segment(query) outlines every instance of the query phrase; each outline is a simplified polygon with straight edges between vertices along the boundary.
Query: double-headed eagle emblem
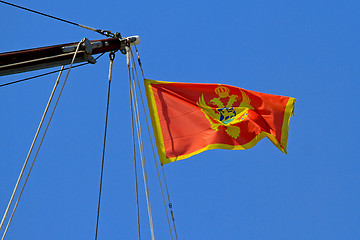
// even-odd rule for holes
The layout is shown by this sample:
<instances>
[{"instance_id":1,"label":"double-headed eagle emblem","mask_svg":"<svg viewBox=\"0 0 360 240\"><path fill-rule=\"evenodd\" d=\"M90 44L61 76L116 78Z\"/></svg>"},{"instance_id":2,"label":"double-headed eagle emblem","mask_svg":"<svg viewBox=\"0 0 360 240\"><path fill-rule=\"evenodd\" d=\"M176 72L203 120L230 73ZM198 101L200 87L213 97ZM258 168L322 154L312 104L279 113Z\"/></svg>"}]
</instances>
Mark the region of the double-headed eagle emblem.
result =
<instances>
[{"instance_id":1,"label":"double-headed eagle emblem","mask_svg":"<svg viewBox=\"0 0 360 240\"><path fill-rule=\"evenodd\" d=\"M251 102L248 96L240 88L241 96L242 94L240 103L237 107L232 105L236 102L240 100L238 95L229 95L230 90L226 87L220 85L215 89L215 93L220 97L216 97L210 100L210 104L211 103L217 106L217 108L214 108L207 105L204 99L204 95L201 96L197 104L201 109L207 119L210 123L212 129L218 131L220 126L225 126L227 134L235 139L239 138L240 132L240 128L234 125L242 121L247 117L249 109L255 109L251 106ZM224 98L229 98L225 107L224 103Z\"/></svg>"}]
</instances>

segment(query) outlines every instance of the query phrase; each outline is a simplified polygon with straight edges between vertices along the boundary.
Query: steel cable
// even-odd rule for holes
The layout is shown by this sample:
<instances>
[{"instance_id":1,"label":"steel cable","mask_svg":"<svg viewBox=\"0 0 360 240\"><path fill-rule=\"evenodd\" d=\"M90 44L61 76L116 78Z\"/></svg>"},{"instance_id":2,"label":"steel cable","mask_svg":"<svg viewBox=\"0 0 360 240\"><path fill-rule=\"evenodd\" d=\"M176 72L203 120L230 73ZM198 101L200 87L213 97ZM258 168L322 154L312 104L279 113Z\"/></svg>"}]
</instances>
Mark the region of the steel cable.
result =
<instances>
[{"instance_id":1,"label":"steel cable","mask_svg":"<svg viewBox=\"0 0 360 240\"><path fill-rule=\"evenodd\" d=\"M108 88L107 99L106 112L105 125L103 143L102 159L101 164L101 171L99 189L98 205L97 210L96 228L95 235L95 240L97 239L98 233L98 228L100 211L101 195L102 190L103 174L105 156L106 138L107 134L108 116L110 101L110 93L111 85L112 73L113 63L115 56L114 52L110 52L109 56L110 56L109 76L108 79Z\"/></svg>"},{"instance_id":2,"label":"steel cable","mask_svg":"<svg viewBox=\"0 0 360 240\"><path fill-rule=\"evenodd\" d=\"M101 34L107 36L112 37L116 37L116 34L114 34L107 30L101 30L90 27L83 25L70 21L60 18L47 14L37 11L27 8L14 4L1 0L0 1L0 3L6 4L17 8L31 12L37 14L54 19L60 21L73 25L87 29Z\"/></svg>"}]
</instances>

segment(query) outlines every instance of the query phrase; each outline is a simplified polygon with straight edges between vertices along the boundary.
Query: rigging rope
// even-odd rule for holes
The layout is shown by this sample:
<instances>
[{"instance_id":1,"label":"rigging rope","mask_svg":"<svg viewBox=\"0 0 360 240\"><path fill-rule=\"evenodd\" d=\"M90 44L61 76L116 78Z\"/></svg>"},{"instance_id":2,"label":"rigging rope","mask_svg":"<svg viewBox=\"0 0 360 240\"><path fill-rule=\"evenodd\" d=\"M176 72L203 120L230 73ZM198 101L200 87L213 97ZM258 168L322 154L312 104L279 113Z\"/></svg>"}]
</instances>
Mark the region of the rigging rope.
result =
<instances>
[{"instance_id":1,"label":"rigging rope","mask_svg":"<svg viewBox=\"0 0 360 240\"><path fill-rule=\"evenodd\" d=\"M133 150L134 163L135 181L136 198L137 214L138 234L138 239L140 240L140 221L139 206L138 189L137 176L136 157L135 137L134 129L135 129L134 123L133 102L133 96L132 83L131 79L129 59L127 58L128 69L129 79L129 89L131 117L132 136Z\"/></svg>"},{"instance_id":2,"label":"rigging rope","mask_svg":"<svg viewBox=\"0 0 360 240\"><path fill-rule=\"evenodd\" d=\"M43 116L41 120L29 151L19 176L16 184L9 202L7 207L0 225L0 231L6 218L16 192L20 181L22 177L28 161L33 149L35 143L37 139L39 132L41 128L50 103L48 101L48 104L44 112ZM74 62L79 49L84 40L83 40L78 43L78 44L71 63L65 79L59 94L54 108L53 111L54 112L61 95L65 85L71 69ZM4 232L3 239L4 239L6 232ZM35 161L35 157L33 161L34 162ZM25 185L23 185L24 189ZM27 173L30 174L30 173L31 172ZM23 183L26 184L26 183L27 182Z\"/></svg>"},{"instance_id":3,"label":"rigging rope","mask_svg":"<svg viewBox=\"0 0 360 240\"><path fill-rule=\"evenodd\" d=\"M14 4L1 0L0 1L0 3L6 4L17 8L21 9L37 14L54 19L60 21L73 25L93 31L109 37L119 37L121 38L120 34L116 33L115 34L108 30L103 30L97 29L83 25L73 22L47 14L37 11L27 8Z\"/></svg>"},{"instance_id":4,"label":"rigging rope","mask_svg":"<svg viewBox=\"0 0 360 240\"><path fill-rule=\"evenodd\" d=\"M173 223L174 230L176 238L177 239L178 239L177 234L175 223L174 213L173 213L171 200L170 199L170 195L168 190L167 181L166 179L164 166L161 166L162 168L164 180L167 194L168 198L168 204L170 211Z\"/></svg>"},{"instance_id":5,"label":"rigging rope","mask_svg":"<svg viewBox=\"0 0 360 240\"><path fill-rule=\"evenodd\" d=\"M48 75L62 71L62 70L55 70L50 72L38 75L31 77L30 77L15 81L6 83L5 84L1 84L0 87L2 87L18 83L29 80L44 76ZM75 68L89 64L88 62L80 64L79 64L72 67L73 68ZM97 60L106 53L102 53L102 54L95 58L95 60ZM70 68L64 68L63 70L67 70Z\"/></svg>"},{"instance_id":6,"label":"rigging rope","mask_svg":"<svg viewBox=\"0 0 360 240\"><path fill-rule=\"evenodd\" d=\"M141 90L133 54L131 48L127 45L127 60L129 75L129 82L132 122L133 145L134 149L134 162L135 176L136 194L138 223L138 236L140 240L140 225L137 178L136 160L135 153L134 126L134 115L133 111L135 111L135 119L140 150L145 185L149 216L152 238L153 240L155 239L150 202L150 198L148 186L143 143L141 132L140 118L139 114L138 103L136 92L136 85L134 72L135 72L138 86L138 90L140 93L141 99L149 135L151 135L148 120L146 114L145 106ZM69 68L64 68L64 65L61 70L54 71L36 76L1 85L0 87L28 80L60 71L59 77L56 83L56 86L63 70L69 69L49 121L47 125L39 146L23 186L3 235L2 240L3 240L5 236L14 214L34 164L36 158L38 154L53 115L71 69L88 64L89 63L82 64L72 67L76 55L82 42L81 40L76 50L73 59ZM111 83L113 62L115 56L112 51L110 54L109 78L108 95L107 102L103 149L100 182L99 196L96 225L95 240L97 240L100 209L101 195L105 149L108 115ZM157 162L156 161L156 155L154 149L154 145L150 136L151 144L162 195L170 232L171 239L173 239L168 213L166 207L165 199ZM176 238L178 240L174 219L171 202L166 180L164 167L162 166L164 180L169 203L168 205L171 213ZM18 182L20 181L28 159L32 151L33 146L37 138L38 132L37 132L22 171L19 177ZM0 231L14 197L12 196L7 209L0 226ZM145 79L138 51L135 45L139 65L142 73L143 79ZM130 64L132 69L132 79L131 81ZM13 195L17 192L17 185L14 190ZM103 55L102 53L97 59ZM42 126L43 119L42 118L41 124ZM40 125L38 131L39 131L41 127Z\"/></svg>"},{"instance_id":7,"label":"rigging rope","mask_svg":"<svg viewBox=\"0 0 360 240\"><path fill-rule=\"evenodd\" d=\"M28 180L33 167L36 159L39 152L44 139L51 121L57 104L56 104L52 112L44 132L43 134L40 142L30 168L26 177L25 181L18 197L11 215L6 227L3 235L2 240L4 239L9 227L13 217L18 205L25 187ZM51 95L49 103L51 100L53 96L57 86L63 70L64 70L64 66L62 66Z\"/></svg>"},{"instance_id":8,"label":"rigging rope","mask_svg":"<svg viewBox=\"0 0 360 240\"><path fill-rule=\"evenodd\" d=\"M166 205L160 176L158 166L156 159L156 153L155 155L154 145L152 140L151 135L149 124L146 113L145 106L140 87L139 87L139 90L140 94L146 122L151 145L155 163L156 168L163 199L165 208L166 209ZM170 195L168 189L165 173L165 171L163 166L161 166L162 168L165 186L167 194L168 200L168 204L172 218L173 226L176 239L178 239L175 222L174 214L172 208L172 204L170 200ZM135 44L135 47L137 55L138 63L142 72L143 80L145 80L144 72L142 66L138 50ZM166 213L168 222L171 236L171 239L173 239L167 211L165 209ZM140 86L139 79L138 82L138 87L139 85Z\"/></svg>"},{"instance_id":9,"label":"rigging rope","mask_svg":"<svg viewBox=\"0 0 360 240\"><path fill-rule=\"evenodd\" d=\"M135 86L134 87L132 82L130 86L132 89L134 106L135 114L135 119L137 130L138 139L138 143L140 148L140 155L142 166L143 174L147 203L149 219L152 238L152 240L156 240L155 239L152 214L150 201L150 197L148 185L147 174L145 160L143 144L141 132L141 127L140 123L138 107L136 94L135 93ZM129 75L130 79L131 78L130 69L130 61L132 66L133 66L133 62L131 62L130 53L131 55L130 50L131 50L129 46L126 46L126 52ZM134 83L135 84L135 80Z\"/></svg>"},{"instance_id":10,"label":"rigging rope","mask_svg":"<svg viewBox=\"0 0 360 240\"><path fill-rule=\"evenodd\" d=\"M140 84L136 68L136 66L134 63L137 82L138 90L140 94L141 101L143 109L147 127L148 132L150 140L153 156L153 158L155 163L157 174L160 187L165 211L170 233L171 239L173 239L173 235L172 232L169 218L167 210L166 202L165 200L163 188L159 171L158 165L156 160L157 160L152 140L148 121L146 113L144 101L142 93L140 86ZM140 59L138 51L135 44L135 48L137 53L138 62L142 72L143 80L144 78L144 73L142 68ZM134 56L132 51L131 49L131 54L133 62L135 62L134 60ZM177 240L177 237L175 233L176 238Z\"/></svg>"},{"instance_id":11,"label":"rigging rope","mask_svg":"<svg viewBox=\"0 0 360 240\"><path fill-rule=\"evenodd\" d=\"M103 170L104 166L105 152L106 140L107 130L108 116L110 100L110 91L111 85L112 73L113 63L115 56L114 52L110 52L109 54L110 60L109 72L108 81L108 88L107 101L106 110L105 127L104 131L103 148L102 154L101 171L100 179L99 194L98 200L97 215L96 223L95 240L97 239L98 233L99 214L100 212L101 194L102 190Z\"/></svg>"}]
</instances>

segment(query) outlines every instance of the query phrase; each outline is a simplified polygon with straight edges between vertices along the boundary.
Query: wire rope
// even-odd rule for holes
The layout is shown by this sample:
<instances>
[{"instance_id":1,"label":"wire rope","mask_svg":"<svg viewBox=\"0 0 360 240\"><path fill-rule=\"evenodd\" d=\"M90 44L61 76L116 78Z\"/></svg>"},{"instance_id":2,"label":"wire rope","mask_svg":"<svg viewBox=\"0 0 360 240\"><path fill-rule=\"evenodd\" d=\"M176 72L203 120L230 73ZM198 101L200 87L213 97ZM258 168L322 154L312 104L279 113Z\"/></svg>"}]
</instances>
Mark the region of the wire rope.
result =
<instances>
[{"instance_id":1,"label":"wire rope","mask_svg":"<svg viewBox=\"0 0 360 240\"><path fill-rule=\"evenodd\" d=\"M105 125L103 143L102 159L101 164L101 172L100 176L99 193L98 201L97 214L96 225L95 236L95 240L97 239L98 233L98 228L100 211L101 197L102 187L103 177L103 173L105 156L106 138L107 134L108 116L110 101L110 95L111 85L112 73L113 63L115 56L114 52L110 52L109 56L110 56L109 76L108 79L108 88L107 99L106 112Z\"/></svg>"},{"instance_id":2,"label":"wire rope","mask_svg":"<svg viewBox=\"0 0 360 240\"><path fill-rule=\"evenodd\" d=\"M162 167L163 174L165 185L166 190L168 198L168 200L169 204L168 204L170 211L173 223L174 230L176 238L177 239L178 239L176 227L175 222L174 214L172 208L172 204L170 198L170 196L168 188L167 181L166 179L164 166L162 164L161 168Z\"/></svg>"},{"instance_id":3,"label":"wire rope","mask_svg":"<svg viewBox=\"0 0 360 240\"><path fill-rule=\"evenodd\" d=\"M115 37L116 34L114 34L107 30L101 30L90 27L80 24L67 20L60 18L47 14L34 10L27 8L11 3L1 0L0 1L0 3L6 4L23 10L27 11L44 16L50 18L67 23L73 25L93 31L101 34L107 36L111 37Z\"/></svg>"}]
</instances>

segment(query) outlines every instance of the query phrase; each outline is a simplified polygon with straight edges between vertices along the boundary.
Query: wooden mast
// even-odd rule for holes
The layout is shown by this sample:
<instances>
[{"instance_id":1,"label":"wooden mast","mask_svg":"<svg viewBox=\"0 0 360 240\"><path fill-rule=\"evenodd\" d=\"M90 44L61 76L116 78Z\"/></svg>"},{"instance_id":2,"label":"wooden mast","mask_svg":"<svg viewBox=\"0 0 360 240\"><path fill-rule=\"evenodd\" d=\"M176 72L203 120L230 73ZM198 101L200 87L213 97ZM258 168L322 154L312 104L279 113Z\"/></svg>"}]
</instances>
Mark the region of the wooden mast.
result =
<instances>
[{"instance_id":1,"label":"wooden mast","mask_svg":"<svg viewBox=\"0 0 360 240\"><path fill-rule=\"evenodd\" d=\"M0 76L36 70L70 64L78 43L70 43L24 50L2 53L0 53ZM119 50L123 53L125 53L125 48L127 44L134 45L139 44L140 40L139 36L133 36L120 39L118 38L113 38L91 41L85 39L84 43L81 46L80 50L77 54L75 61L76 63L83 62L96 63L96 60L91 56L94 54L98 54L106 52L115 51Z\"/></svg>"}]
</instances>

